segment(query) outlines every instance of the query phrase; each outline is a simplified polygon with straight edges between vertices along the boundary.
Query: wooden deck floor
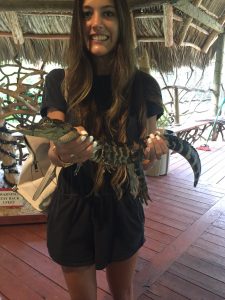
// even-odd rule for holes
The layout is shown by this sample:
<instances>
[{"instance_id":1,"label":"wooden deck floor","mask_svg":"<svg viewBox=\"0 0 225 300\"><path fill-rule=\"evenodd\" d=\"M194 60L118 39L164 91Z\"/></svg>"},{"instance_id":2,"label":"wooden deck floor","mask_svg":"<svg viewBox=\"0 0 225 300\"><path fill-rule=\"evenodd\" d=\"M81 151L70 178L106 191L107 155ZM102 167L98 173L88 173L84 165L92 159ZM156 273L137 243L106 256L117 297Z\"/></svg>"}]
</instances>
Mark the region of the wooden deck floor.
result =
<instances>
[{"instance_id":1,"label":"wooden deck floor","mask_svg":"<svg viewBox=\"0 0 225 300\"><path fill-rule=\"evenodd\" d=\"M225 161L224 157L225 149L225 144L213 143L210 147L212 151L199 151L202 163L202 175L197 188L193 188L193 173L186 161L179 155L173 154L170 161L169 172L167 176L153 177L147 177L152 203L145 210L146 221L145 222L146 242L140 251L135 276L135 299L143 300L158 299L181 300L185 299L198 300L202 299L209 300L225 299ZM0 299L21 300L52 299L69 299L64 280L59 267L49 258L46 247L46 224L32 224L29 225L0 226ZM98 300L107 300L112 299L107 284L104 271L98 271Z\"/></svg>"}]
</instances>

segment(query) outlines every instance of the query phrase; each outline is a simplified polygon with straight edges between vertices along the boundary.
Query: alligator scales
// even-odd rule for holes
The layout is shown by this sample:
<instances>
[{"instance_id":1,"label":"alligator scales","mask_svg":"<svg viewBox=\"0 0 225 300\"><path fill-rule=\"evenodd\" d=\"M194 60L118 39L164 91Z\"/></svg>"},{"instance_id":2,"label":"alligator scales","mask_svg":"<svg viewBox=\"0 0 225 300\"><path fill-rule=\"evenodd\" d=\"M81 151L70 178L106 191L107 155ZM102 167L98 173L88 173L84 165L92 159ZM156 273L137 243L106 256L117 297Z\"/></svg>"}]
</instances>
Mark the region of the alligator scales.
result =
<instances>
[{"instance_id":1,"label":"alligator scales","mask_svg":"<svg viewBox=\"0 0 225 300\"><path fill-rule=\"evenodd\" d=\"M144 152L146 145L145 141L143 139L138 146L132 147L125 144L120 145L97 142L97 144L90 160L98 163L103 162L108 169L124 164L128 165L134 163L136 166L136 163L144 159ZM32 136L43 137L58 143L66 143L80 136L77 130L68 123L58 120L54 120L44 117L39 123L26 126L17 126L17 130L23 134ZM195 148L186 141L178 138L170 131L165 130L163 137L167 140L168 148L180 154L188 161L194 172L194 186L197 185L201 172L201 164L198 153Z\"/></svg>"}]
</instances>

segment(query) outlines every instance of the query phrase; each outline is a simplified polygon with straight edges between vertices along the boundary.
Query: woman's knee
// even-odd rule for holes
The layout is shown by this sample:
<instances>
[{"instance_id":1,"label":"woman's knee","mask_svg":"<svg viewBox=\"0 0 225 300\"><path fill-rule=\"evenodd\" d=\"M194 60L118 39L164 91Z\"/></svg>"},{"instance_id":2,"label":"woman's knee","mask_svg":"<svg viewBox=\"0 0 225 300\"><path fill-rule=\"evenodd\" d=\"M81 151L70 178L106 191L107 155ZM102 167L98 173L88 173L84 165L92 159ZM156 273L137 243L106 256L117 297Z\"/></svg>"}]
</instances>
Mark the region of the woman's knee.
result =
<instances>
[{"instance_id":1,"label":"woman's knee","mask_svg":"<svg viewBox=\"0 0 225 300\"><path fill-rule=\"evenodd\" d=\"M62 267L63 272L64 276L68 289L70 295L72 300L96 300L97 296L96 297L97 292L96 273L95 266L93 265L94 266L74 267Z\"/></svg>"},{"instance_id":2,"label":"woman's knee","mask_svg":"<svg viewBox=\"0 0 225 300\"><path fill-rule=\"evenodd\" d=\"M110 289L114 300L132 300L133 298L133 279L136 263L137 257L137 253L130 258L126 260L119 262L114 262L109 265L106 270L107 278Z\"/></svg>"}]
</instances>

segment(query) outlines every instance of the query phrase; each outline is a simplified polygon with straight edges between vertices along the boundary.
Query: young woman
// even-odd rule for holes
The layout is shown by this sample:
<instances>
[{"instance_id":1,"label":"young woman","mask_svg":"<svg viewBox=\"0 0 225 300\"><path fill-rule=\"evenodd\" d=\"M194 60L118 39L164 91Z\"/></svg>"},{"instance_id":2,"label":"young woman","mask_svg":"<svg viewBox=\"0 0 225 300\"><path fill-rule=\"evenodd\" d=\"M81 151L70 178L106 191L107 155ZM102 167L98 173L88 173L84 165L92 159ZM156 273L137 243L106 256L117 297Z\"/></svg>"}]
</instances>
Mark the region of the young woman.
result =
<instances>
[{"instance_id":1,"label":"young woman","mask_svg":"<svg viewBox=\"0 0 225 300\"><path fill-rule=\"evenodd\" d=\"M129 10L125 0L75 0L69 49L68 54L68 67L66 72L62 69L56 69L47 74L41 113L51 118L68 121L79 130L88 132L89 138L82 137L65 144L52 144L49 150L49 158L55 164L63 167L59 177L59 184L54 194L48 214L48 247L51 258L61 265L69 291L71 299L86 300L96 300L96 269L106 268L107 279L114 300L129 300L133 299L132 283L138 249L144 244L144 216L141 195L141 187L137 183L137 192L135 196L131 191L132 182L133 178L128 176L128 166L124 165L108 170L102 162L97 164L89 160L95 148L95 140L105 143L126 144L133 145L151 133L151 138L147 140L146 161L139 163L140 170L143 170L142 164L148 165L167 151L167 146L163 139L155 135L157 118L163 113L160 88L155 80L149 75L137 70L135 63L134 50L132 46L132 36ZM77 164L82 164L79 173L75 172Z\"/></svg>"}]
</instances>

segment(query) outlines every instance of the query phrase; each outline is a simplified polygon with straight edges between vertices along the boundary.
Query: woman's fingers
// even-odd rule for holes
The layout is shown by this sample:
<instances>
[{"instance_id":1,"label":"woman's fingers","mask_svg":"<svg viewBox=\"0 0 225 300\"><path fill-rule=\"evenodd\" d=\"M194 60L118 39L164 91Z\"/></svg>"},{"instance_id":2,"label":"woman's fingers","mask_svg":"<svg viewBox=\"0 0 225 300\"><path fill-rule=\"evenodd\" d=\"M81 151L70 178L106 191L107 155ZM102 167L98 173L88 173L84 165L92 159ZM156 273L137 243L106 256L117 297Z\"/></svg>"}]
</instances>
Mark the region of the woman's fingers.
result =
<instances>
[{"instance_id":1,"label":"woman's fingers","mask_svg":"<svg viewBox=\"0 0 225 300\"><path fill-rule=\"evenodd\" d=\"M82 135L70 142L63 144L56 144L56 150L61 159L66 162L76 162L80 163L85 161L90 158L92 154L93 142L94 139L93 136L88 136L83 134L86 134L86 130L85 132L84 130L80 132Z\"/></svg>"},{"instance_id":2,"label":"woman's fingers","mask_svg":"<svg viewBox=\"0 0 225 300\"><path fill-rule=\"evenodd\" d=\"M160 157L164 154L168 153L168 149L166 141L157 133L158 134L150 134L148 139L147 140L147 145L145 153L146 154L146 158L150 160L151 161L156 159L160 159Z\"/></svg>"}]
</instances>

